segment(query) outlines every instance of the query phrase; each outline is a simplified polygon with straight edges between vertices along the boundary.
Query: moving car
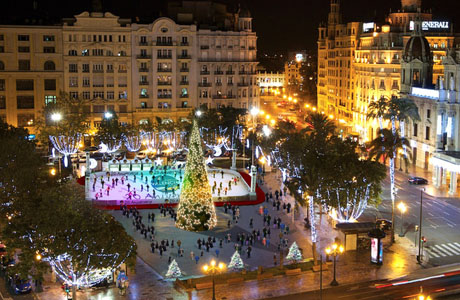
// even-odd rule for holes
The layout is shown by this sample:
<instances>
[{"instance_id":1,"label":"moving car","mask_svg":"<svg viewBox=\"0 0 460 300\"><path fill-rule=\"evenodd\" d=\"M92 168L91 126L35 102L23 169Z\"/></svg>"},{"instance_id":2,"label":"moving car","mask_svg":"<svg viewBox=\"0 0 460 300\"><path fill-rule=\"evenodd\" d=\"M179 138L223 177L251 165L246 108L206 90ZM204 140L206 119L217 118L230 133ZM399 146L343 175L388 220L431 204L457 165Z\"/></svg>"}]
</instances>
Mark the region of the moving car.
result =
<instances>
[{"instance_id":1,"label":"moving car","mask_svg":"<svg viewBox=\"0 0 460 300\"><path fill-rule=\"evenodd\" d=\"M392 226L392 222L390 220L384 219L377 219L376 222L376 226L384 231L386 231L390 230Z\"/></svg>"},{"instance_id":2,"label":"moving car","mask_svg":"<svg viewBox=\"0 0 460 300\"><path fill-rule=\"evenodd\" d=\"M423 185L428 184L428 180L424 179L426 178L418 177L410 177L408 180L409 184L417 184L415 185L421 184Z\"/></svg>"}]
</instances>

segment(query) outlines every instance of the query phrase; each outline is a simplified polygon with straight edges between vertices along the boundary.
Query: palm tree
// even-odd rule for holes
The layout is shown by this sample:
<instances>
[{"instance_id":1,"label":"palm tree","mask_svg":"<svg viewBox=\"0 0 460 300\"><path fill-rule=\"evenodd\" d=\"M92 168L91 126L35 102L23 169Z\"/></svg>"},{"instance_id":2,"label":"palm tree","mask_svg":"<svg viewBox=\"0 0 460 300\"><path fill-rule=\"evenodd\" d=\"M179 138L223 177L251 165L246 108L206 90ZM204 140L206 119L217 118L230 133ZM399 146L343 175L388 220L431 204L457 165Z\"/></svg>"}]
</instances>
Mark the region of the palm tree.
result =
<instances>
[{"instance_id":1,"label":"palm tree","mask_svg":"<svg viewBox=\"0 0 460 300\"><path fill-rule=\"evenodd\" d=\"M383 119L386 115L386 113L388 109L389 104L388 99L382 96L379 100L371 102L368 107L367 119L378 119L379 121L379 125L381 131L383 128Z\"/></svg>"},{"instance_id":2,"label":"palm tree","mask_svg":"<svg viewBox=\"0 0 460 300\"><path fill-rule=\"evenodd\" d=\"M403 139L405 136L405 124L408 120L415 121L420 121L420 116L418 111L418 107L417 107L412 99L406 98L393 98L392 101L395 108L396 117L399 122L400 134ZM406 157L407 149L405 145L403 145L404 157ZM406 173L408 173L407 164L406 165Z\"/></svg>"}]
</instances>

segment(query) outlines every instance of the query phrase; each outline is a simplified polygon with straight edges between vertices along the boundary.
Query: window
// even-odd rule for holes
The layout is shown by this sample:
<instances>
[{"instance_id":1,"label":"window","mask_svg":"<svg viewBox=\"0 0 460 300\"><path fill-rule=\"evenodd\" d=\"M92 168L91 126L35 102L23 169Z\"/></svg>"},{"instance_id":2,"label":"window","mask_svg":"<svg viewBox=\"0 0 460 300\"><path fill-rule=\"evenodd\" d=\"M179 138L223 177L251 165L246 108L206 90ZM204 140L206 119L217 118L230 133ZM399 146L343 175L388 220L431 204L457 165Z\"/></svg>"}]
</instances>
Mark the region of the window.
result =
<instances>
[{"instance_id":1,"label":"window","mask_svg":"<svg viewBox=\"0 0 460 300\"><path fill-rule=\"evenodd\" d=\"M78 99L78 92L70 92L69 95L71 99Z\"/></svg>"},{"instance_id":2,"label":"window","mask_svg":"<svg viewBox=\"0 0 460 300\"><path fill-rule=\"evenodd\" d=\"M74 73L78 72L78 65L76 64L69 64L69 72Z\"/></svg>"},{"instance_id":3,"label":"window","mask_svg":"<svg viewBox=\"0 0 460 300\"><path fill-rule=\"evenodd\" d=\"M89 64L82 64L82 72L87 73L89 73Z\"/></svg>"},{"instance_id":4,"label":"window","mask_svg":"<svg viewBox=\"0 0 460 300\"><path fill-rule=\"evenodd\" d=\"M426 118L429 119L430 119L431 115L431 110L429 109L427 109Z\"/></svg>"},{"instance_id":5,"label":"window","mask_svg":"<svg viewBox=\"0 0 460 300\"><path fill-rule=\"evenodd\" d=\"M114 98L114 92L112 91L108 91L107 94L107 99L113 100Z\"/></svg>"},{"instance_id":6,"label":"window","mask_svg":"<svg viewBox=\"0 0 460 300\"><path fill-rule=\"evenodd\" d=\"M103 99L104 97L104 92L102 91L94 91L93 94L93 98L99 98Z\"/></svg>"},{"instance_id":7,"label":"window","mask_svg":"<svg viewBox=\"0 0 460 300\"><path fill-rule=\"evenodd\" d=\"M34 115L32 114L21 114L17 116L17 119L18 127L24 127L33 126L34 122Z\"/></svg>"},{"instance_id":8,"label":"window","mask_svg":"<svg viewBox=\"0 0 460 300\"><path fill-rule=\"evenodd\" d=\"M43 41L54 41L55 39L54 35L44 35L43 37Z\"/></svg>"},{"instance_id":9,"label":"window","mask_svg":"<svg viewBox=\"0 0 460 300\"><path fill-rule=\"evenodd\" d=\"M416 137L417 137L418 133L418 125L419 124L415 123L413 125L413 136Z\"/></svg>"},{"instance_id":10,"label":"window","mask_svg":"<svg viewBox=\"0 0 460 300\"><path fill-rule=\"evenodd\" d=\"M141 36L140 39L140 43L144 45L147 44L147 36Z\"/></svg>"},{"instance_id":11,"label":"window","mask_svg":"<svg viewBox=\"0 0 460 300\"><path fill-rule=\"evenodd\" d=\"M141 108L143 109L147 108L147 102L141 102Z\"/></svg>"},{"instance_id":12,"label":"window","mask_svg":"<svg viewBox=\"0 0 460 300\"><path fill-rule=\"evenodd\" d=\"M127 92L125 91L119 91L119 99L127 99Z\"/></svg>"},{"instance_id":13,"label":"window","mask_svg":"<svg viewBox=\"0 0 460 300\"><path fill-rule=\"evenodd\" d=\"M0 109L6 109L6 97L4 95L0 95Z\"/></svg>"},{"instance_id":14,"label":"window","mask_svg":"<svg viewBox=\"0 0 460 300\"><path fill-rule=\"evenodd\" d=\"M20 109L33 109L34 107L34 96L32 95L29 95L25 96L17 96L17 108Z\"/></svg>"},{"instance_id":15,"label":"window","mask_svg":"<svg viewBox=\"0 0 460 300\"><path fill-rule=\"evenodd\" d=\"M55 47L44 47L43 50L44 53L55 53Z\"/></svg>"},{"instance_id":16,"label":"window","mask_svg":"<svg viewBox=\"0 0 460 300\"><path fill-rule=\"evenodd\" d=\"M82 86L85 87L89 87L90 85L90 78L88 77L83 77Z\"/></svg>"},{"instance_id":17,"label":"window","mask_svg":"<svg viewBox=\"0 0 460 300\"><path fill-rule=\"evenodd\" d=\"M187 45L188 43L188 37L184 37L186 36L182 37L182 43L183 45Z\"/></svg>"},{"instance_id":18,"label":"window","mask_svg":"<svg viewBox=\"0 0 460 300\"><path fill-rule=\"evenodd\" d=\"M430 127L428 126L426 126L425 139L428 140L430 139Z\"/></svg>"},{"instance_id":19,"label":"window","mask_svg":"<svg viewBox=\"0 0 460 300\"><path fill-rule=\"evenodd\" d=\"M148 90L144 88L142 88L140 92L140 97L143 98L147 98L148 96Z\"/></svg>"},{"instance_id":20,"label":"window","mask_svg":"<svg viewBox=\"0 0 460 300\"><path fill-rule=\"evenodd\" d=\"M92 49L92 55L95 56L103 56L103 49Z\"/></svg>"},{"instance_id":21,"label":"window","mask_svg":"<svg viewBox=\"0 0 460 300\"><path fill-rule=\"evenodd\" d=\"M44 70L49 71L54 71L55 69L55 63L52 61L46 61L44 65Z\"/></svg>"},{"instance_id":22,"label":"window","mask_svg":"<svg viewBox=\"0 0 460 300\"><path fill-rule=\"evenodd\" d=\"M105 106L103 105L93 105L93 112L96 113L104 113L105 111Z\"/></svg>"},{"instance_id":23,"label":"window","mask_svg":"<svg viewBox=\"0 0 460 300\"><path fill-rule=\"evenodd\" d=\"M122 113L127 113L127 105L119 105L119 112Z\"/></svg>"},{"instance_id":24,"label":"window","mask_svg":"<svg viewBox=\"0 0 460 300\"><path fill-rule=\"evenodd\" d=\"M127 55L126 51L119 51L118 54L118 56L127 56Z\"/></svg>"},{"instance_id":25,"label":"window","mask_svg":"<svg viewBox=\"0 0 460 300\"><path fill-rule=\"evenodd\" d=\"M45 90L56 90L56 79L45 79L44 82L44 86Z\"/></svg>"},{"instance_id":26,"label":"window","mask_svg":"<svg viewBox=\"0 0 460 300\"><path fill-rule=\"evenodd\" d=\"M29 35L18 35L18 41L29 41Z\"/></svg>"},{"instance_id":27,"label":"window","mask_svg":"<svg viewBox=\"0 0 460 300\"><path fill-rule=\"evenodd\" d=\"M4 53L4 46L0 46L0 53Z\"/></svg>"},{"instance_id":28,"label":"window","mask_svg":"<svg viewBox=\"0 0 460 300\"><path fill-rule=\"evenodd\" d=\"M33 79L17 79L16 82L16 90L19 91L33 91L34 89L34 83Z\"/></svg>"},{"instance_id":29,"label":"window","mask_svg":"<svg viewBox=\"0 0 460 300\"><path fill-rule=\"evenodd\" d=\"M71 56L77 56L77 51L75 50L69 50L68 55Z\"/></svg>"},{"instance_id":30,"label":"window","mask_svg":"<svg viewBox=\"0 0 460 300\"><path fill-rule=\"evenodd\" d=\"M84 91L82 94L82 96L84 100L89 100L90 98L90 92L88 91Z\"/></svg>"},{"instance_id":31,"label":"window","mask_svg":"<svg viewBox=\"0 0 460 300\"><path fill-rule=\"evenodd\" d=\"M93 72L96 73L102 73L104 69L103 66L103 64L93 64Z\"/></svg>"},{"instance_id":32,"label":"window","mask_svg":"<svg viewBox=\"0 0 460 300\"><path fill-rule=\"evenodd\" d=\"M69 77L69 87L78 87L78 77Z\"/></svg>"},{"instance_id":33,"label":"window","mask_svg":"<svg viewBox=\"0 0 460 300\"><path fill-rule=\"evenodd\" d=\"M2 34L0 34L0 41L3 41L4 39L4 35Z\"/></svg>"},{"instance_id":34,"label":"window","mask_svg":"<svg viewBox=\"0 0 460 300\"><path fill-rule=\"evenodd\" d=\"M54 95L45 95L45 106L51 104L55 104L56 102L56 98L58 98Z\"/></svg>"},{"instance_id":35,"label":"window","mask_svg":"<svg viewBox=\"0 0 460 300\"><path fill-rule=\"evenodd\" d=\"M0 79L0 91L5 91L6 87L5 83L5 79Z\"/></svg>"},{"instance_id":36,"label":"window","mask_svg":"<svg viewBox=\"0 0 460 300\"><path fill-rule=\"evenodd\" d=\"M30 47L26 46L21 46L19 47L18 48L18 52L26 53L30 52Z\"/></svg>"},{"instance_id":37,"label":"window","mask_svg":"<svg viewBox=\"0 0 460 300\"><path fill-rule=\"evenodd\" d=\"M83 51L82 49L82 56L89 56L89 50L88 49L84 49Z\"/></svg>"}]
</instances>

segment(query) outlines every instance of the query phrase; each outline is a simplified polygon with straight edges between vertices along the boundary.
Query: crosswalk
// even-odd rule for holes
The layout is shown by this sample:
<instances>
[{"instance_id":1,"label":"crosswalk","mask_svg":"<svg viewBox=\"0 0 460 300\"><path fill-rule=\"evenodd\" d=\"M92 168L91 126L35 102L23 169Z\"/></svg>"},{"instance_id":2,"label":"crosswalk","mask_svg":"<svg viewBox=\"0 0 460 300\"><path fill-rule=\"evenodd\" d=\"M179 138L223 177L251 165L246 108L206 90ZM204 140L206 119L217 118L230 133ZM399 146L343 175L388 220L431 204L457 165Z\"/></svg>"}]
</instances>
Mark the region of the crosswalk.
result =
<instances>
[{"instance_id":1,"label":"crosswalk","mask_svg":"<svg viewBox=\"0 0 460 300\"><path fill-rule=\"evenodd\" d=\"M429 258L439 258L451 256L460 256L460 244L456 242L452 242L454 243L447 243L435 245L430 246L429 248L427 247L424 249Z\"/></svg>"}]
</instances>

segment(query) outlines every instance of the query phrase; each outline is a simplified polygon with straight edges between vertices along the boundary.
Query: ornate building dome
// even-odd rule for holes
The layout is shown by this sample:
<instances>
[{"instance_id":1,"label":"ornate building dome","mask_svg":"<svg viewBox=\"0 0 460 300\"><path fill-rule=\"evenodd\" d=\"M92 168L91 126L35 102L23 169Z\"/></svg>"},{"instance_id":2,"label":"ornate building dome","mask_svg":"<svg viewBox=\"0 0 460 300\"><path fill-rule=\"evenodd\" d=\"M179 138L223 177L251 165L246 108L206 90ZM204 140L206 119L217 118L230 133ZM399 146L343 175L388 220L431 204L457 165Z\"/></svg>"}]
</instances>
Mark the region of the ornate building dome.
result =
<instances>
[{"instance_id":1,"label":"ornate building dome","mask_svg":"<svg viewBox=\"0 0 460 300\"><path fill-rule=\"evenodd\" d=\"M249 10L247 8L243 7L243 9L242 7L239 13L239 17L242 18L251 18L251 14Z\"/></svg>"},{"instance_id":2,"label":"ornate building dome","mask_svg":"<svg viewBox=\"0 0 460 300\"><path fill-rule=\"evenodd\" d=\"M415 59L418 59L423 62L432 62L432 54L430 48L429 42L427 40L424 36L415 35L410 38L406 44L404 51L404 55L403 59L407 62L409 62Z\"/></svg>"},{"instance_id":3,"label":"ornate building dome","mask_svg":"<svg viewBox=\"0 0 460 300\"><path fill-rule=\"evenodd\" d=\"M401 5L403 10L406 11L411 11L416 12L418 8L421 8L421 0L401 0Z\"/></svg>"}]
</instances>

